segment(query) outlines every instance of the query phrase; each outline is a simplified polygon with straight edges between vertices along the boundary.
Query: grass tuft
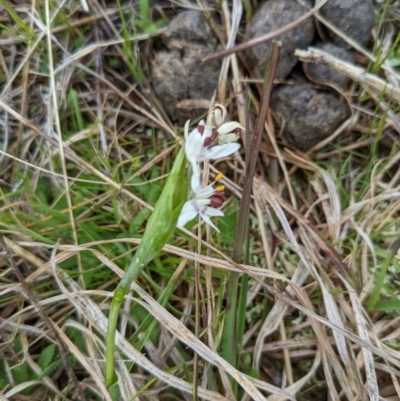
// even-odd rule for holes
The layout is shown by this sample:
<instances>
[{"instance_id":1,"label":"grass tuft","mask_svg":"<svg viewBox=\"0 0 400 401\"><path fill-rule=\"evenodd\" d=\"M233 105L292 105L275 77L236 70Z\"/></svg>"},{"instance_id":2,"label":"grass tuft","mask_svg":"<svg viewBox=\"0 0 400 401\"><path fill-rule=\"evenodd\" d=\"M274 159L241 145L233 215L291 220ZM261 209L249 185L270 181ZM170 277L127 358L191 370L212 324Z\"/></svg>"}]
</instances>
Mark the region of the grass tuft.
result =
<instances>
[{"instance_id":1,"label":"grass tuft","mask_svg":"<svg viewBox=\"0 0 400 401\"><path fill-rule=\"evenodd\" d=\"M241 399L316 399L398 399L400 280L399 232L400 206L399 106L396 91L383 93L379 88L399 88L399 15L394 1L376 2L376 24L368 51L351 43L359 66L369 74L366 82L353 82L344 93L354 114L332 137L304 154L288 146L274 126L273 116L267 115L259 151L253 158L256 163L249 208L243 219L248 221L248 255L232 259L248 160L245 147L235 156L210 165L210 182L218 171L224 172L225 216L217 222L220 235L194 222L189 230L176 230L160 253L141 271L122 304L115 344L115 385L105 386L106 331L114 293L141 242L151 214L165 186L182 143L182 127L173 126L152 93L149 70L152 51L160 46L164 25L185 6L183 2L87 2L69 2L41 0L23 3L0 0L0 279L0 395L9 400L77 399L98 400L194 399L214 400ZM219 93L224 93L230 119L238 121L252 133L261 101L256 83L243 85L246 74L240 53L234 53L227 68L221 68ZM242 10L235 1L205 9L223 49L240 31L234 17ZM242 22L254 14L253 3L245 1ZM225 327L238 327L236 339ZM229 284L230 277L237 277L238 286ZM236 355L228 355L227 348L238 350ZM371 81L369 73L382 79Z\"/></svg>"}]
</instances>

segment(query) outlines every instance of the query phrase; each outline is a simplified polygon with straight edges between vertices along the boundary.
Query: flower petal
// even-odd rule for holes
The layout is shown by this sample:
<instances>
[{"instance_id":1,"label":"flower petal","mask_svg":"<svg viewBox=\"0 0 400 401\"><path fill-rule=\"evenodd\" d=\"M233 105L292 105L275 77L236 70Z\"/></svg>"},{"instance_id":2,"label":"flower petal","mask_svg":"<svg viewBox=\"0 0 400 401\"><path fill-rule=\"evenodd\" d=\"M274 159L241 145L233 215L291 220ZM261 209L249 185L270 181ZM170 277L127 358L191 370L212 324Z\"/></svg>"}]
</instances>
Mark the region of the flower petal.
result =
<instances>
[{"instance_id":1,"label":"flower petal","mask_svg":"<svg viewBox=\"0 0 400 401\"><path fill-rule=\"evenodd\" d=\"M185 143L185 150L186 156L189 162L194 163L196 163L200 157L203 149L204 140L201 135L197 130L196 127L191 133L187 139Z\"/></svg>"},{"instance_id":2,"label":"flower petal","mask_svg":"<svg viewBox=\"0 0 400 401\"><path fill-rule=\"evenodd\" d=\"M218 232L220 232L218 228L214 225L209 217L206 213L200 213L200 215L206 223L210 225L212 227Z\"/></svg>"},{"instance_id":3,"label":"flower petal","mask_svg":"<svg viewBox=\"0 0 400 401\"><path fill-rule=\"evenodd\" d=\"M191 182L191 188L194 193L196 193L200 191L201 189L201 171L199 166L197 162L191 162L192 173Z\"/></svg>"},{"instance_id":4,"label":"flower petal","mask_svg":"<svg viewBox=\"0 0 400 401\"><path fill-rule=\"evenodd\" d=\"M184 132L185 140L187 140L188 139L189 131L190 120L187 120L184 127Z\"/></svg>"},{"instance_id":5,"label":"flower petal","mask_svg":"<svg viewBox=\"0 0 400 401\"><path fill-rule=\"evenodd\" d=\"M184 227L188 222L192 220L198 215L199 211L196 206L196 204L194 200L188 200L184 205L179 216L177 224L178 227Z\"/></svg>"},{"instance_id":6,"label":"flower petal","mask_svg":"<svg viewBox=\"0 0 400 401\"><path fill-rule=\"evenodd\" d=\"M197 198L192 201L195 202L197 210L200 212L204 211L205 210L207 206L211 204L211 200L209 199L199 199Z\"/></svg>"},{"instance_id":7,"label":"flower petal","mask_svg":"<svg viewBox=\"0 0 400 401\"><path fill-rule=\"evenodd\" d=\"M213 184L211 184L197 191L196 192L196 198L201 199L209 198L215 193L215 189L213 188Z\"/></svg>"},{"instance_id":8,"label":"flower petal","mask_svg":"<svg viewBox=\"0 0 400 401\"><path fill-rule=\"evenodd\" d=\"M226 157L234 153L240 148L240 144L236 143L228 143L230 144L218 145L213 147L207 150L207 152L203 152L201 156L205 154L205 158L201 160L209 159L213 160L221 158Z\"/></svg>"},{"instance_id":9,"label":"flower petal","mask_svg":"<svg viewBox=\"0 0 400 401\"><path fill-rule=\"evenodd\" d=\"M216 104L213 108L211 112L209 114L207 118L207 125L213 128L215 128L219 126L224 123L227 114L227 110L224 106L220 104Z\"/></svg>"},{"instance_id":10,"label":"flower petal","mask_svg":"<svg viewBox=\"0 0 400 401\"><path fill-rule=\"evenodd\" d=\"M213 128L211 126L207 125L206 124L205 129L203 136L204 141L207 138L212 136L213 132Z\"/></svg>"},{"instance_id":11,"label":"flower petal","mask_svg":"<svg viewBox=\"0 0 400 401\"><path fill-rule=\"evenodd\" d=\"M205 213L210 216L217 216L221 217L225 215L224 214L221 210L210 207L207 206L205 209Z\"/></svg>"}]
</instances>

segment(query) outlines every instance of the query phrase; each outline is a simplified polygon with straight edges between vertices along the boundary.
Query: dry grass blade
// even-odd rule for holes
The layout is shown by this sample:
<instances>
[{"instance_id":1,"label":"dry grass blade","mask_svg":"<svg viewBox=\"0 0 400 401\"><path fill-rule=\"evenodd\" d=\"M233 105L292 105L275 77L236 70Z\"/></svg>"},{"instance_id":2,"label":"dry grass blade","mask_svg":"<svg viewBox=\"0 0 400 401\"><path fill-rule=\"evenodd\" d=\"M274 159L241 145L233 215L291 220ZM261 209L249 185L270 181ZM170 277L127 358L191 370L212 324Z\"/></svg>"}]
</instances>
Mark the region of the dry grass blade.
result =
<instances>
[{"instance_id":1,"label":"dry grass blade","mask_svg":"<svg viewBox=\"0 0 400 401\"><path fill-rule=\"evenodd\" d=\"M319 64L324 64L347 76L356 82L363 84L393 99L397 102L400 102L400 89L373 74L368 73L363 69L352 64L341 60L321 50L310 47L308 50L296 50L295 55L302 61L307 62L311 62Z\"/></svg>"},{"instance_id":2,"label":"dry grass blade","mask_svg":"<svg viewBox=\"0 0 400 401\"><path fill-rule=\"evenodd\" d=\"M228 40L226 44L226 48L230 48L234 45L238 31L242 15L242 3L238 0L233 1L232 20L230 22L230 14L229 9L227 3L223 3L223 10L226 22L226 29L228 36ZM228 72L230 63L236 61L227 56L223 61L220 72L219 85L219 99L226 99L227 90L227 86ZM237 75L237 67L234 72Z\"/></svg>"},{"instance_id":3,"label":"dry grass blade","mask_svg":"<svg viewBox=\"0 0 400 401\"><path fill-rule=\"evenodd\" d=\"M281 42L273 42L271 52L265 73L262 98L260 103L251 143L246 144L249 148L248 153L250 157L247 161L242 200L239 210L237 225L235 232L235 238L233 246L233 253L232 258L234 262L240 263L242 259L244 250L245 240L248 230L248 226L251 194L253 185L253 181L256 168L257 156L259 151L263 130L265 120L267 116L273 85L275 75L279 57ZM237 363L237 354L240 349L238 343L240 344L242 334L239 330L239 324L238 319L243 317L238 315L238 309L239 275L234 273L229 276L227 299L227 314L224 327L225 335L224 358L235 367Z\"/></svg>"},{"instance_id":4,"label":"dry grass blade","mask_svg":"<svg viewBox=\"0 0 400 401\"><path fill-rule=\"evenodd\" d=\"M104 48L123 43L126 40L121 38L121 39L106 41L100 42L102 43L91 44L85 47L74 54L70 55L66 60L64 60L62 64L56 67L55 73L59 73L66 68L72 63L77 63L78 61L86 56L91 54L95 52L100 48ZM139 41L147 40L152 36L148 34L142 34L132 37L128 39L134 42ZM156 36L165 33L166 29L162 28L157 31Z\"/></svg>"},{"instance_id":5,"label":"dry grass blade","mask_svg":"<svg viewBox=\"0 0 400 401\"><path fill-rule=\"evenodd\" d=\"M61 331L61 335L59 329L59 328L48 316L45 310L40 305L36 296L27 285L26 281L19 268L15 262L11 252L8 248L2 234L0 232L0 254L13 269L19 280L26 296L27 297L46 323L53 335L59 349L66 371L75 387L76 393L75 397L82 397L83 393L77 378L71 366L67 357L67 352L63 342L66 338Z\"/></svg>"},{"instance_id":6,"label":"dry grass blade","mask_svg":"<svg viewBox=\"0 0 400 401\"><path fill-rule=\"evenodd\" d=\"M369 22L374 25L363 41L332 17L329 10L341 1L288 1L297 10L297 18L285 18L289 8L279 1L235 1L207 4L204 0L128 1L49 0L29 2L0 0L0 232L0 340L0 400L82 399L155 401L164 399L225 401L240 400L400 400L400 293L399 288L400 174L400 90L399 15L396 1L349 1L345 4L371 4ZM237 121L247 129L240 141L249 144L255 124L260 145L250 156L247 145L230 158L209 161L203 184L208 185L220 171L224 176L223 218L216 222L220 235L203 223L178 230L156 258L139 274L122 312L116 342L116 363L109 376L116 381L108 388L104 385L105 335L112 296L143 237L146 225L183 143L182 126L188 117L194 124L205 115L194 110L212 108L214 97L228 108L228 120ZM317 28L313 42L293 45L302 61L273 88L304 86L311 91L342 98L346 115L320 142L300 153L289 134L290 118L282 121L272 112L256 124L262 94L257 65L244 52L257 50L279 35L283 39L282 62L288 45L287 37L301 36L314 19ZM340 91L324 79L321 83L307 75L313 66L300 63L319 62L351 78ZM234 261L232 257L239 207L248 203L248 254L242 264L237 243ZM237 318L237 358L226 358L225 325L230 312ZM353 61L349 63L315 49L320 43L349 48ZM270 31L260 29L256 40L247 40L258 19L273 13L275 3L277 12ZM191 36L184 26L173 32L175 17L186 11L206 29L197 24ZM168 94L158 94L153 73L164 58L173 62L163 69ZM228 310L227 282L230 275L239 278L237 309ZM179 87L185 78L189 85L178 97L172 84L177 75ZM321 116L321 126L328 127L328 113ZM248 162L258 163L246 178ZM195 79L205 91L193 92ZM316 117L311 109L307 124Z\"/></svg>"},{"instance_id":7,"label":"dry grass blade","mask_svg":"<svg viewBox=\"0 0 400 401\"><path fill-rule=\"evenodd\" d=\"M271 293L288 304L304 313L319 322L336 331L355 343L366 348L371 351L376 355L385 358L400 368L400 356L395 353L379 349L370 343L365 341L348 330L339 327L313 312L309 309L296 302L291 298L281 293L274 288L262 282L261 282ZM263 269L250 266L243 266L239 265L228 258L228 262L226 262L183 250L179 248L172 247L171 245L165 245L164 250L169 252L173 252L177 255L185 257L189 259L195 260L199 258L203 259L205 264L211 264L216 267L225 268L234 271L244 271L255 280L259 280L257 275L274 278L285 281L291 286L297 296L303 297L301 290L285 277L276 273ZM58 263L71 257L77 252L79 252L80 247L67 247L72 251L65 251L59 254L56 261ZM93 251L103 262L109 264L118 272L122 274L121 270L102 256L99 252ZM42 273L50 268L50 262L42 266ZM123 241L137 243L141 240L129 239ZM33 279L37 274L33 274L27 279Z\"/></svg>"},{"instance_id":8,"label":"dry grass blade","mask_svg":"<svg viewBox=\"0 0 400 401\"><path fill-rule=\"evenodd\" d=\"M184 381L159 369L133 347L121 336L117 332L117 347L127 356L157 377L170 385L186 392L191 392L193 388L191 384ZM60 279L57 279L58 283L64 294L68 295L76 306L87 318L94 325L104 334L106 333L107 324L107 320L96 304L88 297L83 294L72 298L69 292ZM148 301L152 301L155 305L155 313L158 319L162 320L166 327L175 332L175 334L186 340L188 338L180 336L181 331L187 330L185 326L180 326L180 322L171 317L165 310L160 310L157 303L137 286L133 283L132 288L141 291L141 296L145 295ZM217 364L220 357L208 353L204 345L200 342L190 333L193 341L198 346L193 348L211 362ZM244 385L247 391L255 397L255 399L264 400L264 398L243 375L238 377L240 383ZM202 398L210 400L226 400L226 398L213 392L198 387L198 393ZM73 280L66 279L74 293L79 293L80 289ZM151 310L151 306L137 299L135 300ZM118 269L121 277L123 273L115 265L115 269ZM275 391L282 392L281 390L274 388ZM163 319L165 312L168 316ZM194 346L192 342L187 345ZM170 324L175 321L175 326ZM227 363L223 360L222 365ZM57 277L57 272L55 271L55 277ZM135 395L131 393L130 397ZM267 388L272 389L268 385Z\"/></svg>"},{"instance_id":9,"label":"dry grass blade","mask_svg":"<svg viewBox=\"0 0 400 401\"><path fill-rule=\"evenodd\" d=\"M297 381L291 385L285 388L285 390L294 395L307 383L307 381L311 379L317 370L320 365L321 361L321 357L320 352L317 351L312 365L307 374ZM280 395L272 395L267 398L268 401L284 401L285 399Z\"/></svg>"},{"instance_id":10,"label":"dry grass blade","mask_svg":"<svg viewBox=\"0 0 400 401\"><path fill-rule=\"evenodd\" d=\"M278 299L272 308L266 319L264 321L261 328L258 333L257 338L254 349L254 353L253 366L255 369L259 369L260 360L265 338L266 337L276 330L279 324L282 320L288 311L289 305L282 300ZM292 283L300 287L301 287L309 275L308 271L301 262L296 269L291 279ZM291 287L287 287L286 292L290 295L295 295Z\"/></svg>"},{"instance_id":11,"label":"dry grass blade","mask_svg":"<svg viewBox=\"0 0 400 401\"><path fill-rule=\"evenodd\" d=\"M175 337L179 339L190 347L205 360L221 368L235 378L245 391L256 400L263 400L264 398L256 388L253 382L245 375L238 371L230 365L221 357L207 347L197 338L178 320L162 307L139 286L135 282L131 285L131 289L135 291L141 296L144 301L136 299L134 300L140 304L161 322ZM291 399L290 395L284 391L274 386L269 385L266 383L256 383L264 389L272 393L279 393L287 396ZM119 276L123 277L123 272L114 264L98 253L96 254L102 261L116 272Z\"/></svg>"},{"instance_id":12,"label":"dry grass blade","mask_svg":"<svg viewBox=\"0 0 400 401\"><path fill-rule=\"evenodd\" d=\"M379 388L375 370L374 361L372 353L364 348L362 348L362 353L366 372L367 386L367 390L369 399L376 401L379 399ZM354 315L356 319L359 336L364 340L369 341L369 336L365 320L364 313L360 304L360 302L355 292L348 283L344 281L346 286L349 292L350 297L354 311Z\"/></svg>"},{"instance_id":13,"label":"dry grass blade","mask_svg":"<svg viewBox=\"0 0 400 401\"><path fill-rule=\"evenodd\" d=\"M291 229L281 208L276 201L269 195L267 191L261 189L260 183L255 182L255 186L259 192L259 196L266 202L270 203L282 224L287 234L294 251L296 252L302 262L307 268L312 276L318 283L322 291L325 303L325 305L328 317L333 323L339 327L343 328L345 327L340 316L339 315L337 307L325 285L314 266L305 255L303 250L300 247ZM335 331L334 334L339 352L345 366L350 366L350 359L347 350L347 346L344 337Z\"/></svg>"}]
</instances>

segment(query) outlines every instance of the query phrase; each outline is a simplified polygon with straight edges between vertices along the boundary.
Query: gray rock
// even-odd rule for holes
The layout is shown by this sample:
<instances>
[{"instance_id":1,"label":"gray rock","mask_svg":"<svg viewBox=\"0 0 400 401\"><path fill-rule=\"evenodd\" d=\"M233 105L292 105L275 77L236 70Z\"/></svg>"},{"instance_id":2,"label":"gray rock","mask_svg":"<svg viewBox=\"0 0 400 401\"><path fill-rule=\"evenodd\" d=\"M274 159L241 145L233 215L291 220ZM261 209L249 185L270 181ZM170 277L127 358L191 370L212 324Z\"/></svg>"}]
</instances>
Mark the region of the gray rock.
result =
<instances>
[{"instance_id":1,"label":"gray rock","mask_svg":"<svg viewBox=\"0 0 400 401\"><path fill-rule=\"evenodd\" d=\"M184 100L210 100L218 86L219 73L220 69L220 61L213 61L202 64L200 60L211 52L205 46L193 45L189 48L181 51L174 50L170 52L161 52L156 55L152 71L152 83L154 90L161 101L171 120L183 125L187 119L191 119L199 117L207 109L193 109L177 108L178 103Z\"/></svg>"},{"instance_id":2,"label":"gray rock","mask_svg":"<svg viewBox=\"0 0 400 401\"><path fill-rule=\"evenodd\" d=\"M197 11L186 11L180 13L173 18L168 25L167 30L164 36L164 42L169 49L177 48L181 49L182 48L188 47L188 44L194 44L203 45L209 47L215 47L217 41L215 35L212 31L206 19L202 13Z\"/></svg>"},{"instance_id":3,"label":"gray rock","mask_svg":"<svg viewBox=\"0 0 400 401\"><path fill-rule=\"evenodd\" d=\"M187 11L179 14L170 22L164 41L169 50L156 53L155 57L152 63L151 76L153 88L171 119L179 125L183 125L187 119L196 118L208 110L201 108L192 109L178 108L178 103L184 100L210 100L217 89L221 63L220 59L202 64L201 59L216 50L217 41L202 13L195 11Z\"/></svg>"},{"instance_id":4,"label":"gray rock","mask_svg":"<svg viewBox=\"0 0 400 401\"><path fill-rule=\"evenodd\" d=\"M374 8L372 0L329 0L320 10L321 15L323 16L356 42L363 45L367 43L371 35L371 31L373 26L375 17L374 12ZM348 45L340 38L331 32L328 32L334 42L348 47Z\"/></svg>"},{"instance_id":5,"label":"gray rock","mask_svg":"<svg viewBox=\"0 0 400 401\"><path fill-rule=\"evenodd\" d=\"M340 88L345 88L347 85L350 79L344 75L331 68L327 66L322 64L308 63L303 63L303 68L308 78L314 82L318 83L327 84L332 84ZM323 51L344 61L352 63L355 62L350 52L344 48L330 43L318 43L312 46Z\"/></svg>"},{"instance_id":6,"label":"gray rock","mask_svg":"<svg viewBox=\"0 0 400 401\"><path fill-rule=\"evenodd\" d=\"M306 151L333 133L350 115L350 111L347 103L345 99L334 93L313 88L309 85L305 84L299 85L281 85L274 90L271 100L271 107L278 118L285 126L285 136L290 143L301 150Z\"/></svg>"},{"instance_id":7,"label":"gray rock","mask_svg":"<svg viewBox=\"0 0 400 401\"><path fill-rule=\"evenodd\" d=\"M275 31L296 20L307 12L307 9L301 6L295 0L269 0L256 12L246 31L248 39L253 39ZM293 53L296 48L305 48L310 45L314 37L315 29L314 23L312 18L308 18L306 21L284 34L275 39L282 41L282 47L280 53L280 59L278 64L276 77L282 79L288 75L298 60ZM271 41L267 41L248 50L247 54L256 71L259 76L264 76L267 62L271 49Z\"/></svg>"}]
</instances>

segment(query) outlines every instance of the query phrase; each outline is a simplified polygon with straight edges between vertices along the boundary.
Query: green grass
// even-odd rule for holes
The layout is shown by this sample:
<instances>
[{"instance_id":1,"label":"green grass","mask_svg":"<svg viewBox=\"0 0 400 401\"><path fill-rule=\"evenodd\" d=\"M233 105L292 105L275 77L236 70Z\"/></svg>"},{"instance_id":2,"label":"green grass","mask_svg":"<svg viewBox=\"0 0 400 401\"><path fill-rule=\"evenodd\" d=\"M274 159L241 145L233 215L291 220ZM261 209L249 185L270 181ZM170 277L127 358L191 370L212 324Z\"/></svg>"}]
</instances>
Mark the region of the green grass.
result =
<instances>
[{"instance_id":1,"label":"green grass","mask_svg":"<svg viewBox=\"0 0 400 401\"><path fill-rule=\"evenodd\" d=\"M135 8L122 1L103 9L109 19L93 8L86 14L54 2L48 5L51 13L52 49L48 49L47 34L35 25L32 14L46 24L46 2L17 6L0 0L7 16L0 25L1 56L0 61L0 233L27 285L22 286L6 253L0 259L0 390L6 399L72 399L78 382L87 400L146 399L150 391L161 399L191 399L197 385L198 398L244 397L246 392L257 400L256 388L269 394L301 382L295 396L304 400L343 391L342 400L358 394L369 383L386 383L388 398L396 393L388 370L400 367L398 330L399 296L399 134L391 116L400 110L387 96L372 96L356 85L352 90L351 103L360 116L352 128L315 154L284 160L291 180L287 182L277 162L279 155L263 147L255 172L264 185L256 190L259 212L252 201L249 216L249 248L243 272L238 273L237 308L232 312L238 321L237 357L232 362L238 370L237 377L221 356L229 359L226 342L227 302L232 253L241 200L239 196L245 174L243 164L232 159L214 165L225 173L227 184L225 214L217 223L221 233L200 228L201 246L199 250L196 221L188 225L188 232L176 229L162 252L143 268L136 281L137 286L122 305L118 326L126 342L117 344L116 384L105 388L105 332L113 293L133 258L170 173L181 144L182 128L164 120L148 84L151 64L146 47L153 44L145 35L156 35L175 11L167 6L162 15L146 0L140 0ZM382 69L386 60L394 67L392 79L399 79L397 47L400 35L386 36L390 18L395 27L399 19L392 13L394 1L377 6L380 38L371 47L377 61L369 63L360 58L362 67L389 80ZM50 107L52 92L49 75L66 60L94 44L96 48L55 73L58 108ZM233 90L226 101L233 121L239 117ZM58 113L65 155L61 157L54 114ZM45 324L43 313L59 328L59 341ZM258 110L257 91L250 86L251 111ZM359 367L344 362L349 348L359 362ZM72 373L66 370L60 344L64 344ZM363 358L372 357L372 369L367 378ZM291 185L298 209L293 210L287 186ZM334 336L331 323L339 324L344 331ZM32 307L30 293L37 297L41 308ZM274 291L295 304L287 307ZM342 349L339 334L344 335L346 349ZM49 51L54 57L54 66L49 66ZM337 256L347 270L339 270ZM355 291L359 309L349 291ZM250 2L244 3L248 13L252 12ZM381 43L389 40L386 53ZM317 277L306 269L314 267ZM286 146L278 140L281 151ZM363 326L370 337L363 336Z\"/></svg>"}]
</instances>

